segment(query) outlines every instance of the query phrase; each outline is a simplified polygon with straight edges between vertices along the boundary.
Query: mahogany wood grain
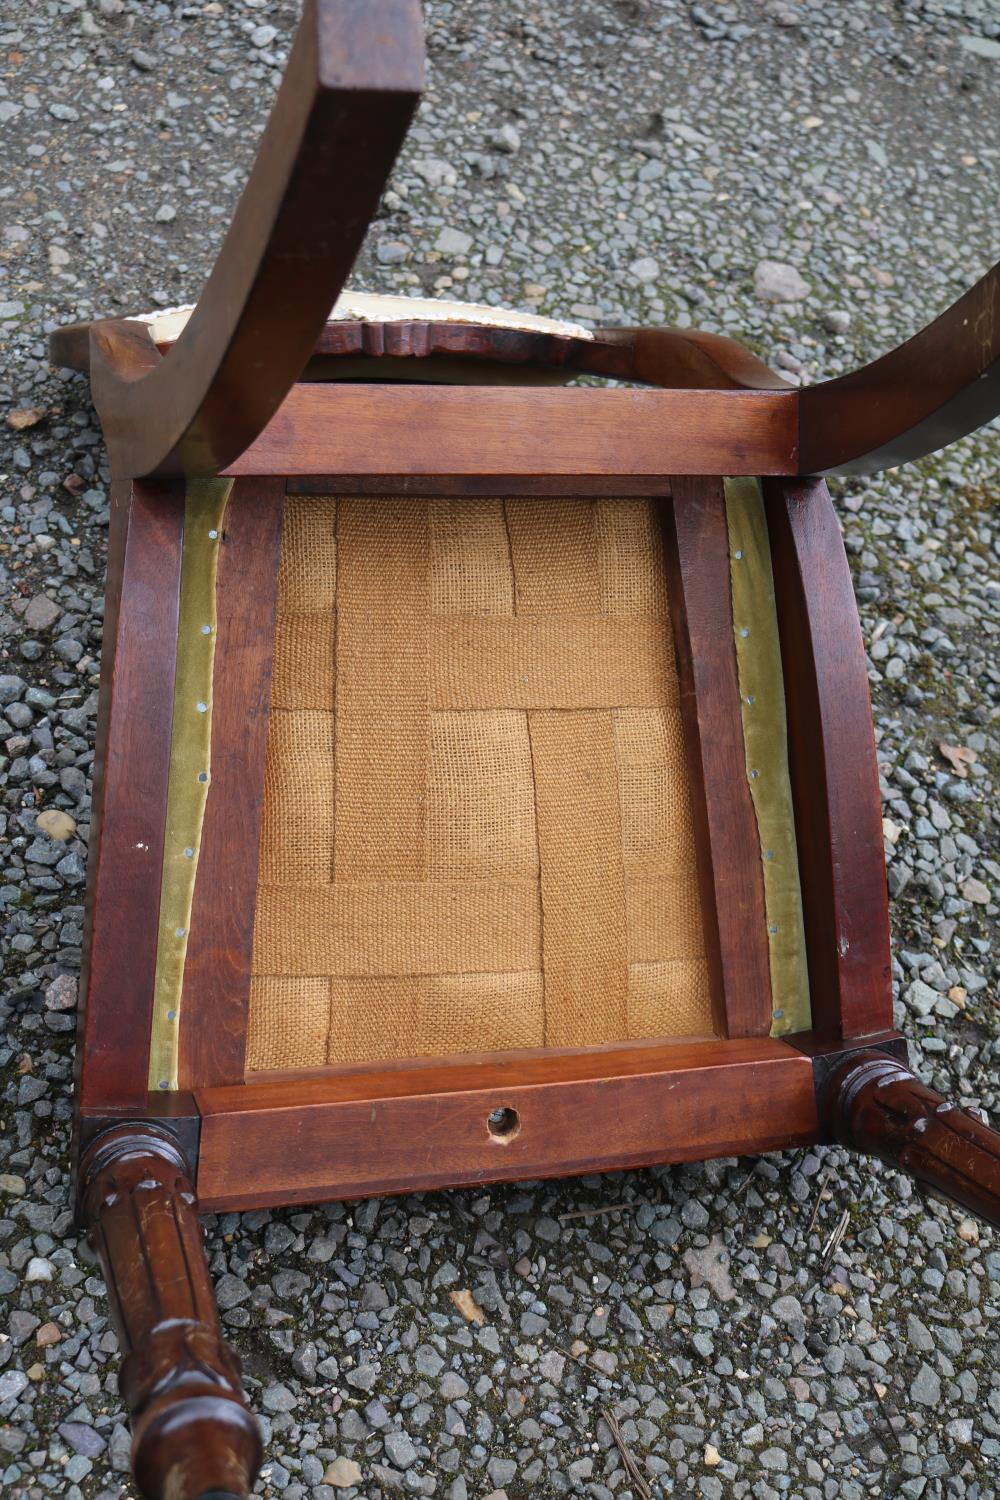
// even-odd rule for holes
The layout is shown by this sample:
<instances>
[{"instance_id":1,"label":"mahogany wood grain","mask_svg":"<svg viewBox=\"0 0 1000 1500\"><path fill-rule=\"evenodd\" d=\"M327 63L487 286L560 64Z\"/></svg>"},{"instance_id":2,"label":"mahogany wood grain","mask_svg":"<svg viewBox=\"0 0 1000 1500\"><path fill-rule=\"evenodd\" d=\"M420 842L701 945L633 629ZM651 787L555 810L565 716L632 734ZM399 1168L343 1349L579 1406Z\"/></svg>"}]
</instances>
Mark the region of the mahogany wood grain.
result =
<instances>
[{"instance_id":1,"label":"mahogany wood grain","mask_svg":"<svg viewBox=\"0 0 1000 1500\"><path fill-rule=\"evenodd\" d=\"M795 472L795 392L697 391L442 386L296 385L264 431L224 472L231 475L274 474L297 476L318 474L642 476L712 472L770 474Z\"/></svg>"},{"instance_id":2,"label":"mahogany wood grain","mask_svg":"<svg viewBox=\"0 0 1000 1500\"><path fill-rule=\"evenodd\" d=\"M113 486L87 901L81 984L82 1002L77 1054L79 1104L86 1107L142 1105L146 1099L149 1045L169 764L184 504L182 484L149 482Z\"/></svg>"},{"instance_id":3,"label":"mahogany wood grain","mask_svg":"<svg viewBox=\"0 0 1000 1500\"><path fill-rule=\"evenodd\" d=\"M217 581L217 629L213 688L211 778L206 805L185 967L179 1043L179 1087L236 1083L243 1079L275 614L284 481L277 479L237 480L225 513Z\"/></svg>"},{"instance_id":4,"label":"mahogany wood grain","mask_svg":"<svg viewBox=\"0 0 1000 1500\"><path fill-rule=\"evenodd\" d=\"M613 496L636 497L663 497L669 481L663 476L603 475L570 476L560 475L427 475L357 474L315 477L297 475L287 481L288 494L336 495L491 496L559 496L608 498Z\"/></svg>"},{"instance_id":5,"label":"mahogany wood grain","mask_svg":"<svg viewBox=\"0 0 1000 1500\"><path fill-rule=\"evenodd\" d=\"M133 1421L132 1463L139 1492L149 1500L205 1500L207 1494L247 1500L260 1467L262 1452L260 1433L242 1395L240 1361L222 1336L188 1165L172 1133L159 1125L134 1122L105 1131L84 1150L80 1166L80 1213L105 1275L113 1323L124 1355L119 1384Z\"/></svg>"},{"instance_id":6,"label":"mahogany wood grain","mask_svg":"<svg viewBox=\"0 0 1000 1500\"><path fill-rule=\"evenodd\" d=\"M287 68L248 183L196 311L167 358L161 358L140 324L95 324L91 333L90 371L95 403L103 424L113 471L125 475L161 473L213 474L237 457L265 426L306 363L357 254L410 121L423 81L422 25L418 0L307 0Z\"/></svg>"},{"instance_id":7,"label":"mahogany wood grain","mask_svg":"<svg viewBox=\"0 0 1000 1500\"><path fill-rule=\"evenodd\" d=\"M728 531L722 480L674 476L670 482L673 500L662 505L669 594L698 858L699 886L715 1023L721 1036L766 1036L772 1025L771 984L759 832L747 778L732 610Z\"/></svg>"},{"instance_id":8,"label":"mahogany wood grain","mask_svg":"<svg viewBox=\"0 0 1000 1500\"><path fill-rule=\"evenodd\" d=\"M814 1027L849 1039L892 1028L892 1006L888 911L878 777L865 654L848 564L833 504L823 481L773 481L764 484L785 680L791 776L798 842Z\"/></svg>"},{"instance_id":9,"label":"mahogany wood grain","mask_svg":"<svg viewBox=\"0 0 1000 1500\"><path fill-rule=\"evenodd\" d=\"M784 1148L816 1140L817 1118L810 1060L777 1040L688 1043L581 1055L574 1066L567 1057L498 1064L491 1060L420 1070L390 1069L364 1074L195 1091L203 1120L197 1189L206 1209L260 1207L617 1169ZM502 1110L513 1129L507 1140L490 1134L489 1117Z\"/></svg>"},{"instance_id":10,"label":"mahogany wood grain","mask_svg":"<svg viewBox=\"0 0 1000 1500\"><path fill-rule=\"evenodd\" d=\"M797 392L792 386L741 344L725 336L701 331L669 328L605 328L600 330L600 343L594 346L594 355L589 358L584 350L580 353L581 368L609 375L615 373L605 349L608 344L617 344L621 361L627 363L627 378L662 388L772 391Z\"/></svg>"},{"instance_id":11,"label":"mahogany wood grain","mask_svg":"<svg viewBox=\"0 0 1000 1500\"><path fill-rule=\"evenodd\" d=\"M948 445L1000 414L1000 267L998 263L973 287L929 325L886 356L843 376L800 391L801 474L869 473L918 458Z\"/></svg>"},{"instance_id":12,"label":"mahogany wood grain","mask_svg":"<svg viewBox=\"0 0 1000 1500\"><path fill-rule=\"evenodd\" d=\"M927 1087L904 1065L876 1051L867 1050L853 1055L831 1079L825 1102L831 1135L845 1146L873 1155L910 1175L933 1195L946 1199L1000 1228L1000 1134L966 1111L955 1106Z\"/></svg>"}]
</instances>

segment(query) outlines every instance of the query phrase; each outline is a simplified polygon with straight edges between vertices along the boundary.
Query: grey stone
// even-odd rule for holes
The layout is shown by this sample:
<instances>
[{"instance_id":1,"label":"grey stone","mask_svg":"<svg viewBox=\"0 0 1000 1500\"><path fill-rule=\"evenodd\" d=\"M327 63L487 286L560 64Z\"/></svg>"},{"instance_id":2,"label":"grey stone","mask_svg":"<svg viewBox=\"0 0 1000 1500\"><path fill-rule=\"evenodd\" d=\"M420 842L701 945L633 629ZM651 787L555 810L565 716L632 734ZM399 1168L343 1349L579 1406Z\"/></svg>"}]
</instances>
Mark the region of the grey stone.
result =
<instances>
[{"instance_id":1,"label":"grey stone","mask_svg":"<svg viewBox=\"0 0 1000 1500\"><path fill-rule=\"evenodd\" d=\"M851 312L843 309L829 309L822 314L822 324L829 332L840 335L846 333L850 327L852 322Z\"/></svg>"},{"instance_id":2,"label":"grey stone","mask_svg":"<svg viewBox=\"0 0 1000 1500\"><path fill-rule=\"evenodd\" d=\"M492 1457L488 1460L487 1469L490 1479L496 1489L502 1489L512 1481L517 1473L518 1466L514 1460L496 1457Z\"/></svg>"},{"instance_id":3,"label":"grey stone","mask_svg":"<svg viewBox=\"0 0 1000 1500\"><path fill-rule=\"evenodd\" d=\"M12 1400L21 1395L28 1385L28 1378L21 1370L11 1369L0 1373L0 1404Z\"/></svg>"},{"instance_id":4,"label":"grey stone","mask_svg":"<svg viewBox=\"0 0 1000 1500\"><path fill-rule=\"evenodd\" d=\"M444 1362L439 1354L430 1345L422 1345L415 1351L414 1362L415 1366L420 1374L434 1378L441 1372Z\"/></svg>"},{"instance_id":5,"label":"grey stone","mask_svg":"<svg viewBox=\"0 0 1000 1500\"><path fill-rule=\"evenodd\" d=\"M415 1446L407 1435L401 1432L391 1432L386 1434L384 1441L385 1451L390 1461L396 1468L404 1470L408 1469L416 1462L417 1454Z\"/></svg>"},{"instance_id":6,"label":"grey stone","mask_svg":"<svg viewBox=\"0 0 1000 1500\"><path fill-rule=\"evenodd\" d=\"M364 1363L353 1369L347 1371L344 1377L349 1384L356 1389L366 1392L370 1391L378 1380L378 1372L374 1365L368 1363Z\"/></svg>"},{"instance_id":7,"label":"grey stone","mask_svg":"<svg viewBox=\"0 0 1000 1500\"><path fill-rule=\"evenodd\" d=\"M246 1282L232 1274L227 1273L217 1279L215 1285L216 1297L221 1310L226 1311L246 1301L251 1294Z\"/></svg>"},{"instance_id":8,"label":"grey stone","mask_svg":"<svg viewBox=\"0 0 1000 1500\"><path fill-rule=\"evenodd\" d=\"M57 1430L74 1452L93 1458L98 1456L106 1446L104 1438L90 1425L73 1421L59 1423Z\"/></svg>"},{"instance_id":9,"label":"grey stone","mask_svg":"<svg viewBox=\"0 0 1000 1500\"><path fill-rule=\"evenodd\" d=\"M513 155L518 153L521 148L521 138L519 132L513 124L505 123L495 134L492 141L494 148L504 153Z\"/></svg>"},{"instance_id":10,"label":"grey stone","mask_svg":"<svg viewBox=\"0 0 1000 1500\"><path fill-rule=\"evenodd\" d=\"M922 1405L936 1406L941 1399L941 1384L939 1376L925 1361L921 1366L910 1387L910 1395L912 1400Z\"/></svg>"},{"instance_id":11,"label":"grey stone","mask_svg":"<svg viewBox=\"0 0 1000 1500\"><path fill-rule=\"evenodd\" d=\"M650 283L655 281L659 274L659 264L653 257L639 257L629 265L629 273L637 281L641 283Z\"/></svg>"},{"instance_id":12,"label":"grey stone","mask_svg":"<svg viewBox=\"0 0 1000 1500\"><path fill-rule=\"evenodd\" d=\"M1000 41L973 34L963 34L958 37L959 44L967 51L977 56L991 60L1000 60Z\"/></svg>"},{"instance_id":13,"label":"grey stone","mask_svg":"<svg viewBox=\"0 0 1000 1500\"><path fill-rule=\"evenodd\" d=\"M810 294L811 288L794 266L771 260L763 260L758 263L754 272L754 289L761 300L774 303L804 301Z\"/></svg>"},{"instance_id":14,"label":"grey stone","mask_svg":"<svg viewBox=\"0 0 1000 1500\"><path fill-rule=\"evenodd\" d=\"M696 1199L687 1199L681 1209L681 1219L686 1228L698 1230L705 1228L709 1222L710 1215L702 1202Z\"/></svg>"},{"instance_id":15,"label":"grey stone","mask_svg":"<svg viewBox=\"0 0 1000 1500\"><path fill-rule=\"evenodd\" d=\"M289 1412L294 1410L296 1405L296 1396L285 1384L272 1384L263 1391L262 1401L265 1409L270 1412Z\"/></svg>"},{"instance_id":16,"label":"grey stone","mask_svg":"<svg viewBox=\"0 0 1000 1500\"><path fill-rule=\"evenodd\" d=\"M49 597L44 593L36 595L30 600L22 618L25 624L33 631L43 631L48 629L61 617L63 610Z\"/></svg>"},{"instance_id":17,"label":"grey stone","mask_svg":"<svg viewBox=\"0 0 1000 1500\"><path fill-rule=\"evenodd\" d=\"M473 239L471 235L454 227L446 227L439 232L434 247L443 254L454 256L465 256L472 247Z\"/></svg>"}]
</instances>

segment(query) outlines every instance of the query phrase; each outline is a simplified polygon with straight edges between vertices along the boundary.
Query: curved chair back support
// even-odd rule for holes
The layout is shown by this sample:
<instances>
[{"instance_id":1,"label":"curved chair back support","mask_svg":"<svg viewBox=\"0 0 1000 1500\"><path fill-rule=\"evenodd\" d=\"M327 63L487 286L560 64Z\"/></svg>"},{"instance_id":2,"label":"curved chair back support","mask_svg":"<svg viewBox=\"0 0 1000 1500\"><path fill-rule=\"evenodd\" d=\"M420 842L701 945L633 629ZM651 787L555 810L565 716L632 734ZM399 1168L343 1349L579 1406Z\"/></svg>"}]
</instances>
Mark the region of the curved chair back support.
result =
<instances>
[{"instance_id":1,"label":"curved chair back support","mask_svg":"<svg viewBox=\"0 0 1000 1500\"><path fill-rule=\"evenodd\" d=\"M290 59L248 183L199 304L169 357L162 360L141 326L120 323L95 325L90 356L91 383L115 472L127 476L218 473L264 429L304 367L359 250L418 101L423 81L423 45L419 0L307 0Z\"/></svg>"}]
</instances>

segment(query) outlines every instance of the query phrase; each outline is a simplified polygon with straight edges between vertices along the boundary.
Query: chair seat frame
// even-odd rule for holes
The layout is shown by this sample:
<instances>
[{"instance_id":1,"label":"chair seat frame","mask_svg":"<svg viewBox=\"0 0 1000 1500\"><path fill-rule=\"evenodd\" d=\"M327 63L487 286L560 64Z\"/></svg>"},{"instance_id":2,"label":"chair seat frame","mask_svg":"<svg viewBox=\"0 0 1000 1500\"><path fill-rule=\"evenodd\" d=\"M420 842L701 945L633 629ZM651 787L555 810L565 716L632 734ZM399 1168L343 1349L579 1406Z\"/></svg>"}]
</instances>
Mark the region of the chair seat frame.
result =
<instances>
[{"instance_id":1,"label":"chair seat frame","mask_svg":"<svg viewBox=\"0 0 1000 1500\"><path fill-rule=\"evenodd\" d=\"M880 805L865 656L846 556L823 474L863 473L918 457L968 432L1000 412L1000 266L909 343L851 375L800 391L728 338L673 329L600 329L593 336L428 319L326 321L357 254L421 91L423 56L417 0L307 0L288 70L244 197L200 303L174 342L155 343L149 323L113 319L56 331L53 361L89 372L114 477L77 1096L80 1213L102 1258L124 1354L123 1390L133 1414L136 1481L149 1500L247 1496L260 1463L260 1442L242 1397L237 1359L224 1343L197 1232L197 1211L273 1206L754 1153L834 1140L882 1157L992 1222L1000 1222L1000 1136L918 1084L894 1025ZM286 494L652 496L662 520L716 1036L255 1075L246 1071L247 1012L279 547ZM780 639L812 1008L809 1033L773 1037L759 848L745 776L722 479L728 474L762 477ZM178 1090L149 1091L149 1059L175 673L185 485L197 477L233 479L218 573L212 770L185 971ZM575 375L603 376L630 388L552 385Z\"/></svg>"}]
</instances>

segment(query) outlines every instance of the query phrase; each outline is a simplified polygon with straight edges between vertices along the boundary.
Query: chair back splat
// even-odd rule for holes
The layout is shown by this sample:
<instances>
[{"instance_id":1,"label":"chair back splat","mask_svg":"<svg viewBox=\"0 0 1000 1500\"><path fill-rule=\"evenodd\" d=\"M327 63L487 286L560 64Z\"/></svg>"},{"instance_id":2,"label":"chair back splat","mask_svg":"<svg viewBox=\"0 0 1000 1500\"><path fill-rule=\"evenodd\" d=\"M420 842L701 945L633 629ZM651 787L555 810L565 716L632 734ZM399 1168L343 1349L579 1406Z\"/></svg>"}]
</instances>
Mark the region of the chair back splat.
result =
<instances>
[{"instance_id":1,"label":"chair back splat","mask_svg":"<svg viewBox=\"0 0 1000 1500\"><path fill-rule=\"evenodd\" d=\"M491 308L343 292L422 88L422 32L416 0L307 0L284 84L220 259L195 310L65 327L51 337L54 361L89 371L114 477L78 1086L79 1208L107 1277L134 1430L135 1480L148 1500L248 1496L262 1457L234 1354L222 1340L196 1212L283 1205L757 1153L832 1140L878 1156L993 1223L1000 1222L1000 1137L917 1082L894 1024L880 805L865 655L843 542L822 474L868 472L942 447L1000 412L1000 268L903 347L851 375L800 392L731 340L686 330L585 328Z\"/></svg>"}]
</instances>

